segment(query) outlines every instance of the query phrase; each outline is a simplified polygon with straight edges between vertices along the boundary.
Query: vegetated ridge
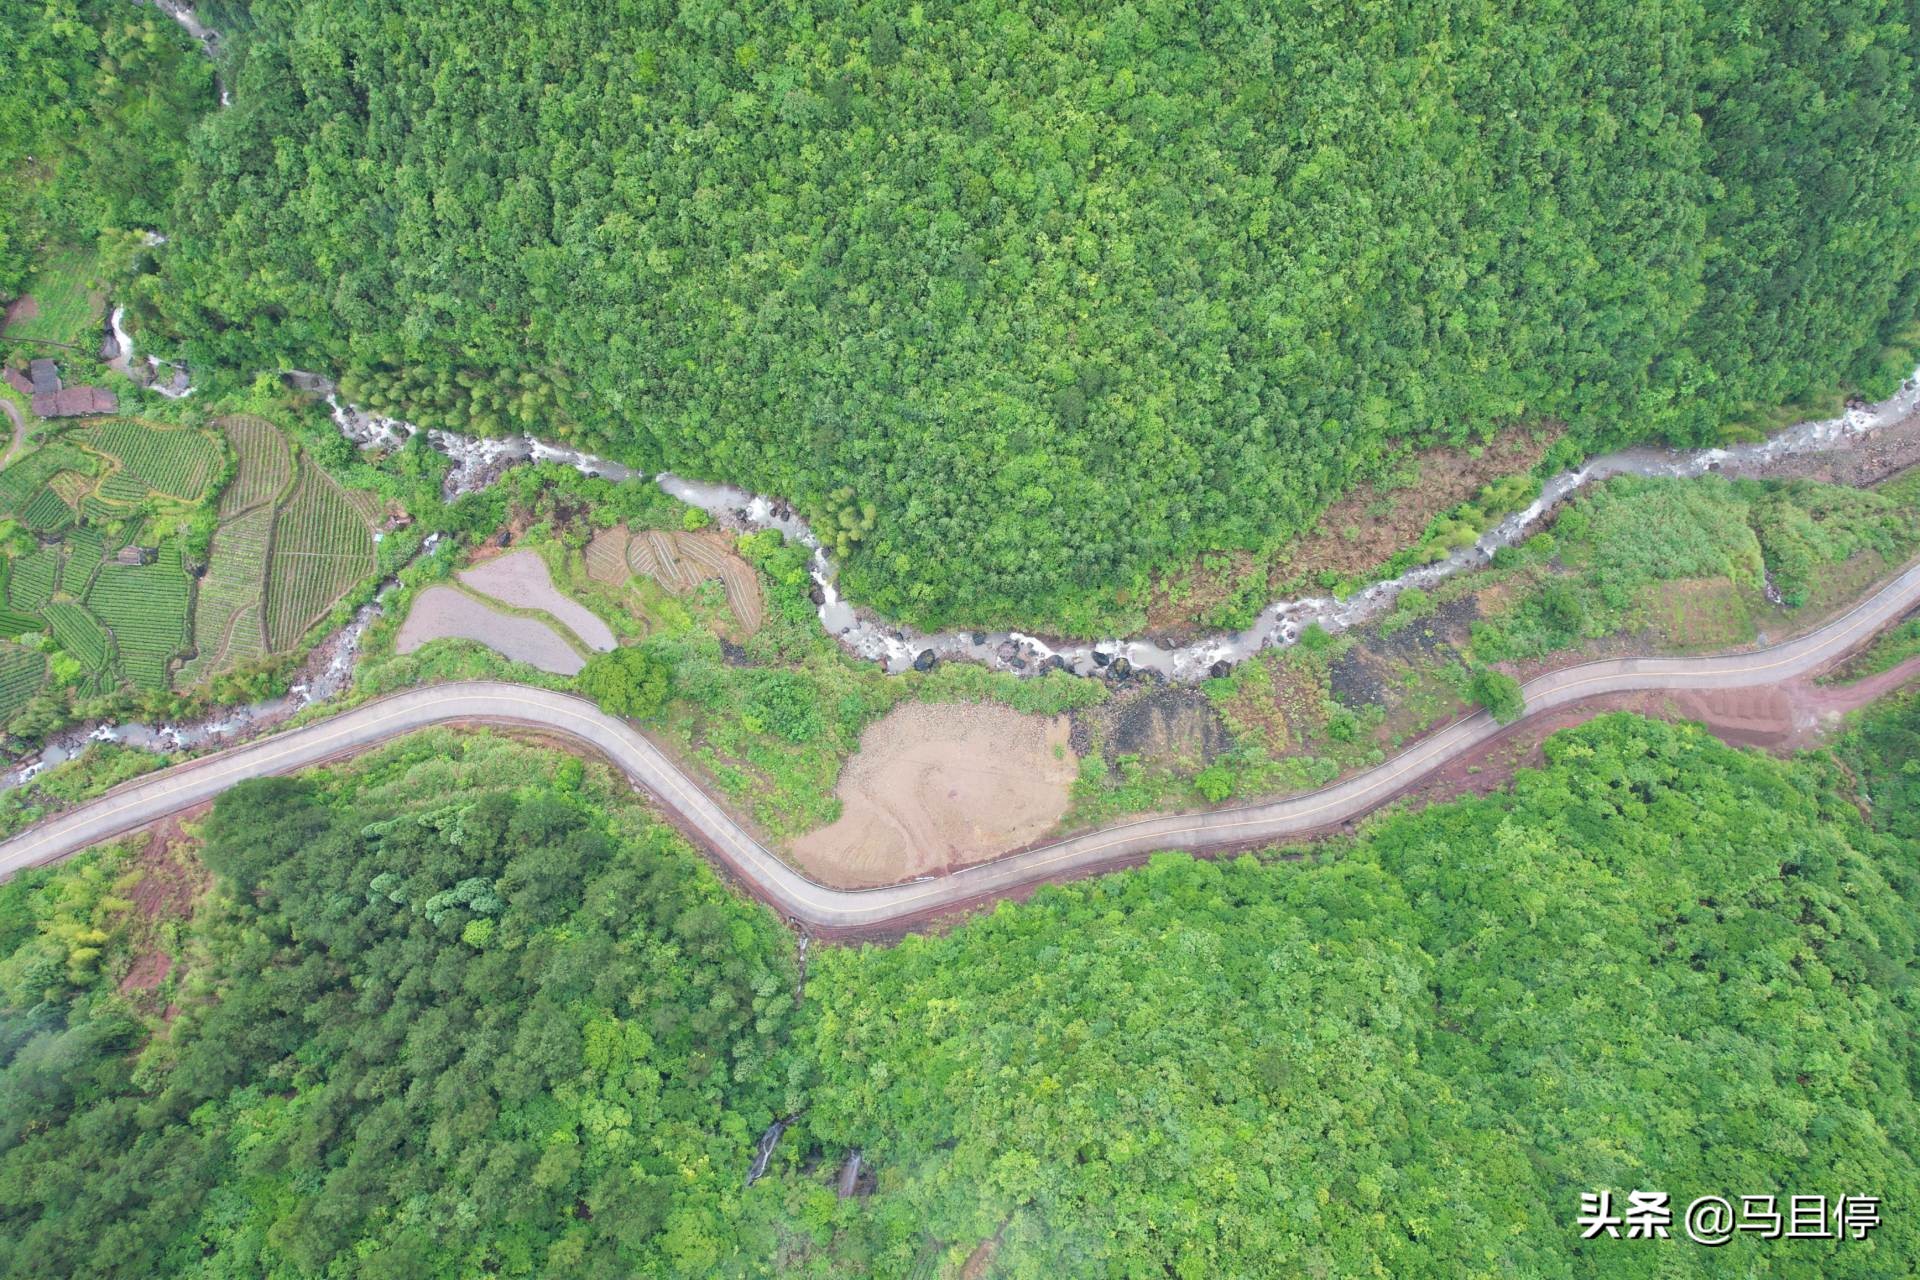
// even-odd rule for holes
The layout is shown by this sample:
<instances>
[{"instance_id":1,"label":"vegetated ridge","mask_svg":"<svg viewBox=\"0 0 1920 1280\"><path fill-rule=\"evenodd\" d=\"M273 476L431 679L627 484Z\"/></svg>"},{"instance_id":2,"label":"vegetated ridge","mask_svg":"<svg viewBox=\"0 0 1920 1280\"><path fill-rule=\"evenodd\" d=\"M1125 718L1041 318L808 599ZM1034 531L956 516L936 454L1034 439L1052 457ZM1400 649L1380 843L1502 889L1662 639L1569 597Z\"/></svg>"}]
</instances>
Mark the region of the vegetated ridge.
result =
<instances>
[{"instance_id":1,"label":"vegetated ridge","mask_svg":"<svg viewBox=\"0 0 1920 1280\"><path fill-rule=\"evenodd\" d=\"M198 133L158 278L140 289L144 316L208 364L337 369L346 395L426 424L491 432L536 427L643 465L666 465L794 498L845 559L849 593L915 624L1017 622L1095 632L1138 617L1150 572L1212 547L1272 548L1380 464L1395 442L1463 442L1511 420L1558 419L1587 448L1633 434L1705 443L1731 421L1841 385L1879 396L1906 370L1920 276L1909 264L1920 212L1904 195L1920 138L1919 30L1897 5L1533 6L1515 15L1457 3L1277 12L1240 4L1053 11L973 3L931 12L866 4L797 22L787 10L703 12L558 3L529 14L453 0L410 6L274 0L253 5L227 42L233 101Z\"/></svg>"}]
</instances>

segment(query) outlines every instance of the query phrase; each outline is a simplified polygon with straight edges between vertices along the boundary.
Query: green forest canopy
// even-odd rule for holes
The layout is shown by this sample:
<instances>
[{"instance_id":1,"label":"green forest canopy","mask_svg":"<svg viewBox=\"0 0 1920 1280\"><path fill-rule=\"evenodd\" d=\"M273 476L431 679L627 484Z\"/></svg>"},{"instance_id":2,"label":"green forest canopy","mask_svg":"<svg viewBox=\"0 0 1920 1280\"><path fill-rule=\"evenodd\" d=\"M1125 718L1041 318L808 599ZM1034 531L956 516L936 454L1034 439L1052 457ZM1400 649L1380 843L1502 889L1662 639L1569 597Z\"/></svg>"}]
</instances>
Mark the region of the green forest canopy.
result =
<instances>
[{"instance_id":1,"label":"green forest canopy","mask_svg":"<svg viewBox=\"0 0 1920 1280\"><path fill-rule=\"evenodd\" d=\"M159 227L167 222L175 196L188 133L200 113L214 105L214 71L189 37L157 8L137 9L123 0L35 0L10 7L0 25L0 63L8 77L0 97L0 304L11 300L23 288L38 248L51 242L92 243L102 232Z\"/></svg>"},{"instance_id":2,"label":"green forest canopy","mask_svg":"<svg viewBox=\"0 0 1920 1280\"><path fill-rule=\"evenodd\" d=\"M1120 619L1151 571L1211 546L1267 547L1299 530L1398 441L1462 440L1510 420L1564 419L1584 445L1653 436L1707 442L1730 420L1838 386L1885 393L1913 358L1901 348L1920 302L1920 207L1909 196L1920 141L1919 22L1892 0L1493 5L1473 0L1317 5L770 4L559 3L500 7L467 0L259 0L219 6L235 103L200 131L144 313L203 362L343 370L354 395L435 425L491 431L531 426L620 456L793 496L813 516L859 513L846 581L865 600L919 623L1021 620L1086 630Z\"/></svg>"},{"instance_id":3,"label":"green forest canopy","mask_svg":"<svg viewBox=\"0 0 1920 1280\"><path fill-rule=\"evenodd\" d=\"M486 735L424 734L380 753L366 769L243 784L215 806L203 855L219 885L175 947L192 972L159 994L183 1010L155 1039L114 990L126 887L91 859L0 891L0 1276L950 1276L987 1240L997 1276L1458 1275L1883 1277L1920 1267L1920 1116L1914 1090L1919 711L1911 697L1874 713L1839 749L1850 769L1733 751L1693 728L1614 714L1558 736L1508 793L1389 816L1308 862L1156 860L1147 868L1047 890L950 931L879 947L816 947L798 1006L791 940L597 771ZM1871 1238L1842 1244L1577 1241L1579 1193L1602 1188L1698 1194L1880 1194L1889 1208ZM743 1188L757 1133L775 1116L796 1116L764 1180ZM833 1175L853 1147L879 1175L871 1197L837 1200Z\"/></svg>"}]
</instances>

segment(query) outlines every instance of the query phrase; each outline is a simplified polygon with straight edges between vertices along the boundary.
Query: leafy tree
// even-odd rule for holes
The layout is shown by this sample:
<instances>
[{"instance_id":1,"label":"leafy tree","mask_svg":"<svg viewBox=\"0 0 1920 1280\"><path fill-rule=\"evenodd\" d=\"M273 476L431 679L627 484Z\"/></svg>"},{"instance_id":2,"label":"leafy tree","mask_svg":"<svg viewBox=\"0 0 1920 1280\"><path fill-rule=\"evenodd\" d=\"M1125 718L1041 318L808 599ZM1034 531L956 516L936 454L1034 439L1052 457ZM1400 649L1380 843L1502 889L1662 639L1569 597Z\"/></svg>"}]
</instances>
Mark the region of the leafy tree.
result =
<instances>
[{"instance_id":1,"label":"leafy tree","mask_svg":"<svg viewBox=\"0 0 1920 1280\"><path fill-rule=\"evenodd\" d=\"M666 703L671 687L671 674L666 664L645 645L619 647L591 658L576 678L577 687L608 713L625 718L647 719L657 715Z\"/></svg>"},{"instance_id":2,"label":"leafy tree","mask_svg":"<svg viewBox=\"0 0 1920 1280\"><path fill-rule=\"evenodd\" d=\"M1505 724L1518 720L1525 712L1524 699L1519 681L1512 676L1489 668L1484 668L1474 673L1469 683L1468 693L1471 700L1488 711L1497 722Z\"/></svg>"}]
</instances>

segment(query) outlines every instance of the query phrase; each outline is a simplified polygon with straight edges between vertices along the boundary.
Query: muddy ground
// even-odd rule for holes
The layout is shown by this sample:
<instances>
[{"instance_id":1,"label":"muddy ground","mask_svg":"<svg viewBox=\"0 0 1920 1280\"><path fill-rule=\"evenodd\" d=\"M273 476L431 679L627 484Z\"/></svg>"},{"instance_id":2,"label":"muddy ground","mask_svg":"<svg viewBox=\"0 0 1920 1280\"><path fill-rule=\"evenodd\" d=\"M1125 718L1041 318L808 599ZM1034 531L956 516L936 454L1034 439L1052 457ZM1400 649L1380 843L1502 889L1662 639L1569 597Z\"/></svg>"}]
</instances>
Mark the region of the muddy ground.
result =
<instances>
[{"instance_id":1,"label":"muddy ground","mask_svg":"<svg viewBox=\"0 0 1920 1280\"><path fill-rule=\"evenodd\" d=\"M859 751L843 770L837 789L843 815L835 822L792 841L791 859L811 877L834 887L864 887L941 873L989 858L1042 837L1052 830L1067 808L1078 761L1068 743L1070 728L1066 719L1028 716L994 704L937 704L910 702L898 707L865 730Z\"/></svg>"},{"instance_id":2,"label":"muddy ground","mask_svg":"<svg viewBox=\"0 0 1920 1280\"><path fill-rule=\"evenodd\" d=\"M506 657L551 673L572 676L584 667L584 659L550 626L539 619L502 614L450 586L433 585L420 592L396 637L397 653L412 653L434 639L461 638L477 641Z\"/></svg>"},{"instance_id":3,"label":"muddy ground","mask_svg":"<svg viewBox=\"0 0 1920 1280\"><path fill-rule=\"evenodd\" d=\"M615 649L617 641L605 622L554 586L545 561L533 550L521 549L487 560L459 573L461 581L479 592L514 607L542 610L555 618L591 648L604 652Z\"/></svg>"}]
</instances>

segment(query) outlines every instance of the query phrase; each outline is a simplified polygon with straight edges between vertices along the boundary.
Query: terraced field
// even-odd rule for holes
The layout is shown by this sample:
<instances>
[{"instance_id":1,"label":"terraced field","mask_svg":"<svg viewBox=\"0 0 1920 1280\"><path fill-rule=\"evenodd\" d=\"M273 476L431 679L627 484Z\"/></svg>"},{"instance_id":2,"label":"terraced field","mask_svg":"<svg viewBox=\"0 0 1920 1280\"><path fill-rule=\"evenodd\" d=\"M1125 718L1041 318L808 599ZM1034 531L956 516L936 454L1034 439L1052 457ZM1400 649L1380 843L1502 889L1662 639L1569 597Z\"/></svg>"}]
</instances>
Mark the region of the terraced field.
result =
<instances>
[{"instance_id":1,"label":"terraced field","mask_svg":"<svg viewBox=\"0 0 1920 1280\"><path fill-rule=\"evenodd\" d=\"M376 495L346 492L316 464L299 459L284 435L265 418L238 415L218 423L220 434L123 418L87 425L0 470L0 515L13 517L48 541L11 561L1 560L0 638L45 631L90 673L81 690L106 690L122 679L147 691L184 687L291 647L375 566L371 525L379 510ZM163 542L154 564L118 564L114 556L131 537L146 542L156 536L143 511L159 500L158 529L177 526L179 506L211 502L228 463L222 437L233 450L234 468L219 496L220 523L213 534L206 571L197 585L187 572L179 542ZM5 688L0 686L0 720L8 713Z\"/></svg>"},{"instance_id":2,"label":"terraced field","mask_svg":"<svg viewBox=\"0 0 1920 1280\"><path fill-rule=\"evenodd\" d=\"M56 249L44 255L29 279L23 297L7 313L4 336L87 346L90 338L96 341L104 307L89 287L94 265L92 254L82 249Z\"/></svg>"},{"instance_id":3,"label":"terraced field","mask_svg":"<svg viewBox=\"0 0 1920 1280\"><path fill-rule=\"evenodd\" d=\"M100 673L107 669L111 654L111 639L98 620L83 607L69 602L57 602L46 605L43 611L55 639L59 645L91 672Z\"/></svg>"},{"instance_id":4,"label":"terraced field","mask_svg":"<svg viewBox=\"0 0 1920 1280\"><path fill-rule=\"evenodd\" d=\"M370 524L363 505L356 505L331 477L303 457L298 462L293 491L280 506L274 520L266 597L267 641L275 652L293 646L336 602L375 568Z\"/></svg>"},{"instance_id":5,"label":"terraced field","mask_svg":"<svg viewBox=\"0 0 1920 1280\"><path fill-rule=\"evenodd\" d=\"M88 476L96 475L100 468L97 459L61 441L34 451L0 472L0 514L18 515L48 487L56 475L64 471L78 472Z\"/></svg>"},{"instance_id":6,"label":"terraced field","mask_svg":"<svg viewBox=\"0 0 1920 1280\"><path fill-rule=\"evenodd\" d=\"M235 452L237 463L236 473L222 494L219 514L225 519L275 501L284 493L294 477L295 469L291 448L282 433L268 420L252 415L238 415L220 419L217 423Z\"/></svg>"},{"instance_id":7,"label":"terraced field","mask_svg":"<svg viewBox=\"0 0 1920 1280\"><path fill-rule=\"evenodd\" d=\"M55 534L69 526L75 521L75 513L52 487L42 488L19 512L20 521L36 532L44 534Z\"/></svg>"},{"instance_id":8,"label":"terraced field","mask_svg":"<svg viewBox=\"0 0 1920 1280\"><path fill-rule=\"evenodd\" d=\"M754 571L717 534L649 530L631 535L625 551L629 568L635 573L652 578L671 594L684 595L706 580L720 580L731 612L749 633L758 629L765 617L764 600Z\"/></svg>"},{"instance_id":9,"label":"terraced field","mask_svg":"<svg viewBox=\"0 0 1920 1280\"><path fill-rule=\"evenodd\" d=\"M270 502L257 505L223 521L214 536L208 570L198 584L193 616L194 657L181 668L179 683L187 687L219 672L263 658L267 652L263 614L268 554L275 513Z\"/></svg>"},{"instance_id":10,"label":"terraced field","mask_svg":"<svg viewBox=\"0 0 1920 1280\"><path fill-rule=\"evenodd\" d=\"M114 419L89 428L80 438L83 443L118 462L124 474L153 491L188 502L202 501L220 472L224 459L218 443L208 433L188 428L170 428L136 419Z\"/></svg>"},{"instance_id":11,"label":"terraced field","mask_svg":"<svg viewBox=\"0 0 1920 1280\"><path fill-rule=\"evenodd\" d=\"M70 508L78 510L85 499L95 489L95 481L91 476L74 471L62 471L53 476L50 486Z\"/></svg>"},{"instance_id":12,"label":"terraced field","mask_svg":"<svg viewBox=\"0 0 1920 1280\"><path fill-rule=\"evenodd\" d=\"M60 561L60 551L54 547L40 547L13 561L7 587L7 603L15 610L25 613L33 613L44 607L52 597Z\"/></svg>"},{"instance_id":13,"label":"terraced field","mask_svg":"<svg viewBox=\"0 0 1920 1280\"><path fill-rule=\"evenodd\" d=\"M9 609L0 608L0 636L9 637L18 637L45 630L45 624L38 615L18 613Z\"/></svg>"},{"instance_id":14,"label":"terraced field","mask_svg":"<svg viewBox=\"0 0 1920 1280\"><path fill-rule=\"evenodd\" d=\"M617 586L627 581L632 572L627 559L630 536L624 524L597 531L585 550L585 562L587 574L592 580L608 585Z\"/></svg>"},{"instance_id":15,"label":"terraced field","mask_svg":"<svg viewBox=\"0 0 1920 1280\"><path fill-rule=\"evenodd\" d=\"M9 717L27 702L46 680L47 664L44 654L15 644L0 642L0 718Z\"/></svg>"},{"instance_id":16,"label":"terraced field","mask_svg":"<svg viewBox=\"0 0 1920 1280\"><path fill-rule=\"evenodd\" d=\"M188 641L188 616L191 586L176 545L163 546L155 563L135 566L112 564L102 567L87 597L88 608L113 633L120 672L137 687L156 691L170 686L170 661L185 649Z\"/></svg>"},{"instance_id":17,"label":"terraced field","mask_svg":"<svg viewBox=\"0 0 1920 1280\"><path fill-rule=\"evenodd\" d=\"M105 551L105 539L101 532L93 527L85 526L72 530L65 540L66 555L59 572L59 591L76 598L84 597L94 574L104 559Z\"/></svg>"}]
</instances>

